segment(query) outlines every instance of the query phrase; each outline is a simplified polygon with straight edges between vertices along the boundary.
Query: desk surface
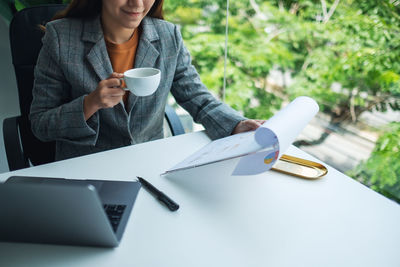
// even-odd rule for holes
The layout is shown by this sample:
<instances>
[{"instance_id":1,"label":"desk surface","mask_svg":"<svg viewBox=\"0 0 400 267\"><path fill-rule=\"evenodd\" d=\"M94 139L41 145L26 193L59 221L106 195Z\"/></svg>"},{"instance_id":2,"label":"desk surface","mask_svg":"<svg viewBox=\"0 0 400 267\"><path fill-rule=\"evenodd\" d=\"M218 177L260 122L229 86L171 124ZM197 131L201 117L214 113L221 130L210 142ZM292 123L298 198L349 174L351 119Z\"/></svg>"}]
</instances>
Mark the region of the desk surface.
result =
<instances>
[{"instance_id":1,"label":"desk surface","mask_svg":"<svg viewBox=\"0 0 400 267\"><path fill-rule=\"evenodd\" d=\"M319 180L311 181L293 177L271 171L255 176L231 176L237 159L163 176L159 175L210 141L202 131L77 158L7 173L0 174L0 182L5 181L10 175L24 175L68 178L129 180L138 175L146 178L180 204L180 209L173 213L159 203L144 190L140 191L120 246L114 249L15 243L0 243L0 266L196 266L387 266L400 266L400 206L332 168L328 167L328 175ZM292 146L286 153L316 161L316 159Z\"/></svg>"}]
</instances>

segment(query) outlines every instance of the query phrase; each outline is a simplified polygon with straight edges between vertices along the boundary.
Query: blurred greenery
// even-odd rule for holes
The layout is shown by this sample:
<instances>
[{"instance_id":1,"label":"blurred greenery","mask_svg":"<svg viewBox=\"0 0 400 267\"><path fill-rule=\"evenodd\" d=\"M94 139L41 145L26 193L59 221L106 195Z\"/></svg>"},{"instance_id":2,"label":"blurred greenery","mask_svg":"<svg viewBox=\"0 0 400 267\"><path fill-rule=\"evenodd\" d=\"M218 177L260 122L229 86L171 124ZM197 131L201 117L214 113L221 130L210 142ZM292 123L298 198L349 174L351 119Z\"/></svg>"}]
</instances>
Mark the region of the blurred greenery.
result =
<instances>
[{"instance_id":1,"label":"blurred greenery","mask_svg":"<svg viewBox=\"0 0 400 267\"><path fill-rule=\"evenodd\" d=\"M71 1L67 0L1 0L0 3L0 16L4 18L7 23L9 24L13 16L14 13L24 8L33 6L37 5L48 4L57 4L68 3Z\"/></svg>"},{"instance_id":2,"label":"blurred greenery","mask_svg":"<svg viewBox=\"0 0 400 267\"><path fill-rule=\"evenodd\" d=\"M400 203L400 166L399 162L400 148L400 122L394 122L389 124L387 128L378 139L376 146L369 159L361 163L353 170L347 173L351 176L375 190Z\"/></svg>"},{"instance_id":3,"label":"blurred greenery","mask_svg":"<svg viewBox=\"0 0 400 267\"><path fill-rule=\"evenodd\" d=\"M15 9L14 0L3 0L1 1L0 2L0 15L4 18L7 23L9 23L12 18L12 17L16 10Z\"/></svg>"},{"instance_id":4,"label":"blurred greenery","mask_svg":"<svg viewBox=\"0 0 400 267\"><path fill-rule=\"evenodd\" d=\"M279 108L283 101L288 101L300 95L308 95L317 100L322 110L331 116L331 122L338 123L355 122L363 112L373 110L384 111L388 109L400 110L400 18L400 7L385 1L377 0L365 1L341 0L336 7L333 1L303 1L252 0L248 1L231 1L229 18L229 55L226 100L229 104L243 111L245 115L266 118ZM207 86L218 95L222 96L223 66L226 1L190 0L188 1L165 1L165 11L167 19L181 25L186 44L192 54L194 63ZM291 80L280 84L270 84L268 76L272 70L291 74ZM327 6L324 12L322 2ZM331 8L333 12L329 15Z\"/></svg>"}]
</instances>

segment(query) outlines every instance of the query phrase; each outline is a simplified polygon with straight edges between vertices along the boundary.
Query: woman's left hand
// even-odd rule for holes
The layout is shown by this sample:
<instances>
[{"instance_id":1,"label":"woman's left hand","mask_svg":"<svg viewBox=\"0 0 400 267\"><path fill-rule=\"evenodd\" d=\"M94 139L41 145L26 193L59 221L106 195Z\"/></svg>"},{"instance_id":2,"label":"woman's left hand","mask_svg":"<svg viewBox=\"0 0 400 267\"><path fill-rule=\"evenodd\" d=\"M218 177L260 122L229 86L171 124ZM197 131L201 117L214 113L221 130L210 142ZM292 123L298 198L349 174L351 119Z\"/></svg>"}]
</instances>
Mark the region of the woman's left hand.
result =
<instances>
[{"instance_id":1,"label":"woman's left hand","mask_svg":"<svg viewBox=\"0 0 400 267\"><path fill-rule=\"evenodd\" d=\"M235 134L250 131L255 130L265 122L265 120L258 120L249 119L241 121L235 126L235 127L233 131L232 130L232 134Z\"/></svg>"}]
</instances>

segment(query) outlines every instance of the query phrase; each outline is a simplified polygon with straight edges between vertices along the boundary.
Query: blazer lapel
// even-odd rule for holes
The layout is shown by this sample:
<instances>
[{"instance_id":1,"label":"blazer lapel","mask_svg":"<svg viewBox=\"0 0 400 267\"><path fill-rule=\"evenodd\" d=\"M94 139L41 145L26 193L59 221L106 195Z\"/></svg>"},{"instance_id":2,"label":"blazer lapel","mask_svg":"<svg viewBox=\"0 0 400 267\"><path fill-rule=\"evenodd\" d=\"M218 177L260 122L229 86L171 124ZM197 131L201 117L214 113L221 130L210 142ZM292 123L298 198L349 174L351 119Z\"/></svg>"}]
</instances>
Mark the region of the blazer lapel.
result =
<instances>
[{"instance_id":1,"label":"blazer lapel","mask_svg":"<svg viewBox=\"0 0 400 267\"><path fill-rule=\"evenodd\" d=\"M156 61L159 56L159 52L153 44L153 42L159 41L159 36L156 30L156 27L153 22L151 18L145 17L141 23L142 31L135 59L135 68L146 67L154 67Z\"/></svg>"},{"instance_id":2,"label":"blazer lapel","mask_svg":"<svg viewBox=\"0 0 400 267\"><path fill-rule=\"evenodd\" d=\"M148 67L154 67L155 63L155 62L159 56L159 53L154 46L148 39L142 38L141 37L136 54L135 63L135 68Z\"/></svg>"},{"instance_id":3,"label":"blazer lapel","mask_svg":"<svg viewBox=\"0 0 400 267\"><path fill-rule=\"evenodd\" d=\"M100 79L101 80L107 79L112 73L113 71L112 67L104 42L104 40L97 42L90 51L87 56L87 59Z\"/></svg>"},{"instance_id":4,"label":"blazer lapel","mask_svg":"<svg viewBox=\"0 0 400 267\"><path fill-rule=\"evenodd\" d=\"M100 17L99 16L94 19L89 19L84 21L84 27L82 35L82 40L89 43L87 47L88 51L86 58L93 69L97 75L101 80L107 79L111 74L113 70L108 54L100 21ZM120 113L127 116L126 112L122 106L122 103L119 103L114 110L114 113L109 113L113 120L117 121L117 117L116 113Z\"/></svg>"},{"instance_id":5,"label":"blazer lapel","mask_svg":"<svg viewBox=\"0 0 400 267\"><path fill-rule=\"evenodd\" d=\"M140 38L138 47L136 52L134 68L149 67L154 67L156 61L159 56L159 52L156 48L153 43L159 41L159 36L156 30L156 27L153 22L151 18L145 17L141 23L142 30ZM129 105L127 110L131 111L134 105L136 104L138 97L130 93L129 98L129 102L128 100Z\"/></svg>"},{"instance_id":6,"label":"blazer lapel","mask_svg":"<svg viewBox=\"0 0 400 267\"><path fill-rule=\"evenodd\" d=\"M108 55L103 33L100 22L100 17L90 20L86 20L84 24L84 29L82 35L82 40L87 42L94 43L94 44L90 49L86 57L88 61L94 70L101 80L108 78L113 71L111 63Z\"/></svg>"}]
</instances>

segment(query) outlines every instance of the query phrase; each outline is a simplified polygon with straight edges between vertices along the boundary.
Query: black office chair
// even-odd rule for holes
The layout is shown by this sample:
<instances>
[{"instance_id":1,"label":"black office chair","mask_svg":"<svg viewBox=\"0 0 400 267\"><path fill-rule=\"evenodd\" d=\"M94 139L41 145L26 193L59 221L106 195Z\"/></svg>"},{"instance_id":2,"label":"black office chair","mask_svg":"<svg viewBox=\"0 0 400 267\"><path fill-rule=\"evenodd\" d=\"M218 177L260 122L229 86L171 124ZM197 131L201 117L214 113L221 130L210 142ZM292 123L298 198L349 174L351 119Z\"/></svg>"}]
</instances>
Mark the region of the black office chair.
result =
<instances>
[{"instance_id":1,"label":"black office chair","mask_svg":"<svg viewBox=\"0 0 400 267\"><path fill-rule=\"evenodd\" d=\"M32 7L21 10L14 15L9 28L12 59L15 71L19 96L19 102L21 115L16 117L6 118L3 122L3 135L8 164L10 171L30 167L30 163L33 165L39 165L55 161L55 142L42 142L35 137L32 132L29 117L30 108L32 100L32 92L34 77L34 69L42 44L41 39L44 33L38 28L39 23L43 25L47 22L59 11L65 8L67 5L45 5ZM165 112L166 119L173 135L183 134L184 130L180 120L173 108L167 105Z\"/></svg>"}]
</instances>

